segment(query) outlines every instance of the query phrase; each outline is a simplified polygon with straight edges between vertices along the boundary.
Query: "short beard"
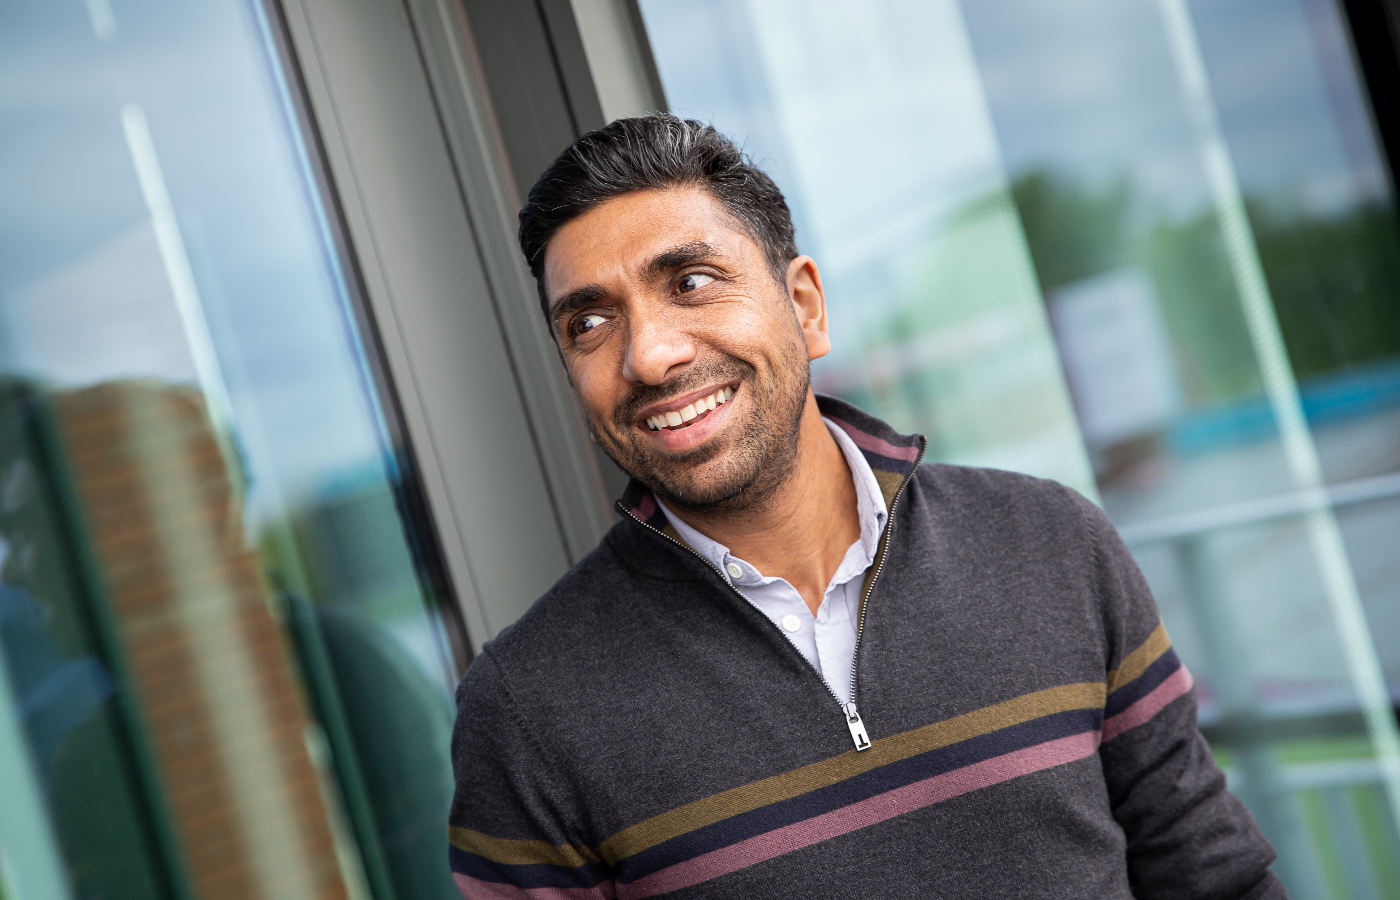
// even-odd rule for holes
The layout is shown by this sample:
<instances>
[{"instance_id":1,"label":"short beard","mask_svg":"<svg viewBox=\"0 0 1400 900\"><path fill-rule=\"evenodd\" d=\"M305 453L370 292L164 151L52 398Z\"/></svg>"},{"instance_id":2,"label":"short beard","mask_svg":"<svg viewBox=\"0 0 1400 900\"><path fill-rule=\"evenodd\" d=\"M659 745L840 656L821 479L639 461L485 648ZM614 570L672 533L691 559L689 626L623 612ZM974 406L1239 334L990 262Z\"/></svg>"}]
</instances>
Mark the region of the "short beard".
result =
<instances>
[{"instance_id":1,"label":"short beard","mask_svg":"<svg viewBox=\"0 0 1400 900\"><path fill-rule=\"evenodd\" d=\"M661 385L635 385L613 411L614 432L599 429L590 417L588 425L594 439L616 465L653 491L670 505L701 514L715 512L740 513L762 505L791 475L796 466L802 417L810 387L810 371L804 341L799 338L788 357L793 365L775 373L777 383L760 389L752 365L732 358L701 365ZM748 400L754 412L731 440L712 442L675 460L658 453L635 430L636 413L647 405L709 384L736 383L753 395ZM721 455L727 456L727 465L698 484L692 474L696 468ZM612 435L626 436L619 442Z\"/></svg>"}]
</instances>

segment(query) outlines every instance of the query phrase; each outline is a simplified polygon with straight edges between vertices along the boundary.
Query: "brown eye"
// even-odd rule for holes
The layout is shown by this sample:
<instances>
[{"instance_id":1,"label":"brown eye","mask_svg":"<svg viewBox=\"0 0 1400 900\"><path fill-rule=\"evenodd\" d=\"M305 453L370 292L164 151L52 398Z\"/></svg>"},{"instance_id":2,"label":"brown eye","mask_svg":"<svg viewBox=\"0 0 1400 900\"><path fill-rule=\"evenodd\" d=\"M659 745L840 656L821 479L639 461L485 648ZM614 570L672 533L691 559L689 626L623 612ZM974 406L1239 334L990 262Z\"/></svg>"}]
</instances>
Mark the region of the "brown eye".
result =
<instances>
[{"instance_id":1,"label":"brown eye","mask_svg":"<svg viewBox=\"0 0 1400 900\"><path fill-rule=\"evenodd\" d=\"M598 314L589 314L578 317L572 324L571 329L574 336L579 336L587 332L592 330L606 321L602 315Z\"/></svg>"},{"instance_id":2,"label":"brown eye","mask_svg":"<svg viewBox=\"0 0 1400 900\"><path fill-rule=\"evenodd\" d=\"M677 285L679 293L686 293L694 291L715 280L712 276L695 273L682 276L679 280Z\"/></svg>"}]
</instances>

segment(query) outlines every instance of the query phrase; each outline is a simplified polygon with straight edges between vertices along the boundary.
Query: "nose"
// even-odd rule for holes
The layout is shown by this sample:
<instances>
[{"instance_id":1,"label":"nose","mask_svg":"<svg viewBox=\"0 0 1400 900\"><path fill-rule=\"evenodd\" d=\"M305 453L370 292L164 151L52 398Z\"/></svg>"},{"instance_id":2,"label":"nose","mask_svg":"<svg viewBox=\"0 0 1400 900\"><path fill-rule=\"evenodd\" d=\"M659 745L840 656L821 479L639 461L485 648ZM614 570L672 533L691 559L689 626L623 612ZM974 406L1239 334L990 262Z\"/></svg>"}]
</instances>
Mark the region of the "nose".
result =
<instances>
[{"instance_id":1,"label":"nose","mask_svg":"<svg viewBox=\"0 0 1400 900\"><path fill-rule=\"evenodd\" d=\"M627 323L628 333L623 362L623 377L629 382L641 382L654 385L662 383L679 369L696 359L696 345L675 320L675 316L643 308L631 309Z\"/></svg>"}]
</instances>

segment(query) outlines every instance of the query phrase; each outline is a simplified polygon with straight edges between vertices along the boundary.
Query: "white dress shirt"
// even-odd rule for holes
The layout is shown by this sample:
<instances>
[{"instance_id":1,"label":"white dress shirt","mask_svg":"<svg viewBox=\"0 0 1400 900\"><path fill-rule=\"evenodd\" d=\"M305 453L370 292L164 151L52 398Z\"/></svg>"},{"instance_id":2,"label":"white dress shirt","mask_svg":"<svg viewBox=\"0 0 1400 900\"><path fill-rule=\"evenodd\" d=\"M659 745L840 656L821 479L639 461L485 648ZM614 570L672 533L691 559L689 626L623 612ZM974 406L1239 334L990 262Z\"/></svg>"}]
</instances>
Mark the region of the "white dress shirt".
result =
<instances>
[{"instance_id":1,"label":"white dress shirt","mask_svg":"<svg viewBox=\"0 0 1400 900\"><path fill-rule=\"evenodd\" d=\"M673 528L690 547L713 564L741 593L774 622L797 650L813 665L843 704L851 702L851 678L861 588L866 574L874 559L877 545L887 519L887 510L879 484L860 450L841 428L823 418L844 456L854 481L861 537L849 547L827 587L815 618L797 590L783 578L765 576L749 563L732 555L728 549L687 525L658 499L659 504Z\"/></svg>"}]
</instances>

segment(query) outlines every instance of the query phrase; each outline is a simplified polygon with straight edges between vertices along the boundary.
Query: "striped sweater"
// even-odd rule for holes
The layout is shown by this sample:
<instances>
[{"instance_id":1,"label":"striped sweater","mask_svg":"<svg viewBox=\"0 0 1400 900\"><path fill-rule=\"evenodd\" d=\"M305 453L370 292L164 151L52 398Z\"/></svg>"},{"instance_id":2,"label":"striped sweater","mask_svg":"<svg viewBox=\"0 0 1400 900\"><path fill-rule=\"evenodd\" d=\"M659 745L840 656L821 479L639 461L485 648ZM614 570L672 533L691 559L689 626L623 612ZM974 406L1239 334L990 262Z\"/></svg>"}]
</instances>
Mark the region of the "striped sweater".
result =
<instances>
[{"instance_id":1,"label":"striped sweater","mask_svg":"<svg viewBox=\"0 0 1400 900\"><path fill-rule=\"evenodd\" d=\"M841 402L821 397L821 412L846 430L869 459L891 514L863 592L856 660L856 713L870 742L857 751L849 719L818 674L772 623L676 536L648 491L634 482L618 506L623 518L596 548L477 658L460 686L453 750L457 786L451 813L450 861L463 897L551 900L802 897L1281 898L1286 894L1267 868L1275 854L1232 795L1197 729L1191 677L1173 651L1145 582L1098 508L1058 484L1004 472L920 463L924 444Z\"/></svg>"}]
</instances>

